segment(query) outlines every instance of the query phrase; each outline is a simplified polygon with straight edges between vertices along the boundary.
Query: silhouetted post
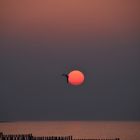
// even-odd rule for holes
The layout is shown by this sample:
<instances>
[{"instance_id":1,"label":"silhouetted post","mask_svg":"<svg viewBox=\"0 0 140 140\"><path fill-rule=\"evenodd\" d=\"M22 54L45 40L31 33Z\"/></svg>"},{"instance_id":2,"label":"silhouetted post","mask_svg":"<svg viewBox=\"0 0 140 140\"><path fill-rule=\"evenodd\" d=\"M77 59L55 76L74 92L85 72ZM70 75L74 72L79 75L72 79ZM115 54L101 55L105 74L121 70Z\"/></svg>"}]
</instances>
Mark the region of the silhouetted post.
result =
<instances>
[{"instance_id":1,"label":"silhouetted post","mask_svg":"<svg viewBox=\"0 0 140 140\"><path fill-rule=\"evenodd\" d=\"M9 136L7 135L3 135L3 140L9 140Z\"/></svg>"},{"instance_id":2,"label":"silhouetted post","mask_svg":"<svg viewBox=\"0 0 140 140\"><path fill-rule=\"evenodd\" d=\"M17 140L19 140L19 136L17 134Z\"/></svg>"},{"instance_id":3,"label":"silhouetted post","mask_svg":"<svg viewBox=\"0 0 140 140\"><path fill-rule=\"evenodd\" d=\"M33 138L32 134L28 134L28 140L33 140Z\"/></svg>"},{"instance_id":4,"label":"silhouetted post","mask_svg":"<svg viewBox=\"0 0 140 140\"><path fill-rule=\"evenodd\" d=\"M55 135L54 140L57 140L57 137Z\"/></svg>"},{"instance_id":5,"label":"silhouetted post","mask_svg":"<svg viewBox=\"0 0 140 140\"><path fill-rule=\"evenodd\" d=\"M27 135L24 135L24 139L27 140Z\"/></svg>"},{"instance_id":6,"label":"silhouetted post","mask_svg":"<svg viewBox=\"0 0 140 140\"><path fill-rule=\"evenodd\" d=\"M38 138L31 136L28 137L32 140L36 140Z\"/></svg>"},{"instance_id":7,"label":"silhouetted post","mask_svg":"<svg viewBox=\"0 0 140 140\"><path fill-rule=\"evenodd\" d=\"M61 135L61 140L65 140L64 139Z\"/></svg>"},{"instance_id":8,"label":"silhouetted post","mask_svg":"<svg viewBox=\"0 0 140 140\"><path fill-rule=\"evenodd\" d=\"M2 133L2 140L6 140L5 134L4 136Z\"/></svg>"},{"instance_id":9,"label":"silhouetted post","mask_svg":"<svg viewBox=\"0 0 140 140\"><path fill-rule=\"evenodd\" d=\"M2 140L3 136L3 134L4 133L0 132L0 140Z\"/></svg>"},{"instance_id":10,"label":"silhouetted post","mask_svg":"<svg viewBox=\"0 0 140 140\"><path fill-rule=\"evenodd\" d=\"M13 135L13 140L17 140L15 138L15 135Z\"/></svg>"},{"instance_id":11,"label":"silhouetted post","mask_svg":"<svg viewBox=\"0 0 140 140\"><path fill-rule=\"evenodd\" d=\"M13 140L12 137L12 135L9 135L9 140Z\"/></svg>"},{"instance_id":12,"label":"silhouetted post","mask_svg":"<svg viewBox=\"0 0 140 140\"><path fill-rule=\"evenodd\" d=\"M10 140L10 136L8 134L7 139L8 140ZM4 138L6 138L5 135Z\"/></svg>"}]
</instances>

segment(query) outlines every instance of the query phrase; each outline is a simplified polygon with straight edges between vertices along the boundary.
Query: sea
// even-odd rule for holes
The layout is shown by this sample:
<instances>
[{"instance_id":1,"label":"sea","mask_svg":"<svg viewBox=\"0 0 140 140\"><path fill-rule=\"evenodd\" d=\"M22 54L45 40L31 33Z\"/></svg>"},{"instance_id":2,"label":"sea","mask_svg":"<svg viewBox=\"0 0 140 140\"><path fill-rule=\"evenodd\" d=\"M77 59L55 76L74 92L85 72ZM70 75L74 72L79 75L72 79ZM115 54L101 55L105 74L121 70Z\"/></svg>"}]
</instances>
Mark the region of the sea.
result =
<instances>
[{"instance_id":1,"label":"sea","mask_svg":"<svg viewBox=\"0 0 140 140\"><path fill-rule=\"evenodd\" d=\"M75 139L111 139L120 138L120 140L140 140L140 121L134 121L136 122L130 121L23 121L21 122L1 122L0 125L0 132L2 132L5 134L33 134L33 136L72 136L74 140Z\"/></svg>"}]
</instances>

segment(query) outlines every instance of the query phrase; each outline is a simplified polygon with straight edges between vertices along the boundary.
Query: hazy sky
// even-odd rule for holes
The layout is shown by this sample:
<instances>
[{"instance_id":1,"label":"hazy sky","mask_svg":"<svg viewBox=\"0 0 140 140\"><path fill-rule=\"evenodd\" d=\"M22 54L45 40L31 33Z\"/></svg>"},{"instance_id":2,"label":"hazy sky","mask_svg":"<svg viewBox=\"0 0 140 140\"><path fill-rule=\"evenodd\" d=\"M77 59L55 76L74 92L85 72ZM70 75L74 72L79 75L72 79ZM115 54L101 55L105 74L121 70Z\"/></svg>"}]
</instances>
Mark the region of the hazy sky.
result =
<instances>
[{"instance_id":1,"label":"hazy sky","mask_svg":"<svg viewBox=\"0 0 140 140\"><path fill-rule=\"evenodd\" d=\"M140 1L136 0L86 0L4 0L0 0L0 120L87 120L140 120L140 35ZM82 86L73 86L67 85L66 80L60 74L67 73L74 69L78 69L84 72L86 77L85 82Z\"/></svg>"}]
</instances>

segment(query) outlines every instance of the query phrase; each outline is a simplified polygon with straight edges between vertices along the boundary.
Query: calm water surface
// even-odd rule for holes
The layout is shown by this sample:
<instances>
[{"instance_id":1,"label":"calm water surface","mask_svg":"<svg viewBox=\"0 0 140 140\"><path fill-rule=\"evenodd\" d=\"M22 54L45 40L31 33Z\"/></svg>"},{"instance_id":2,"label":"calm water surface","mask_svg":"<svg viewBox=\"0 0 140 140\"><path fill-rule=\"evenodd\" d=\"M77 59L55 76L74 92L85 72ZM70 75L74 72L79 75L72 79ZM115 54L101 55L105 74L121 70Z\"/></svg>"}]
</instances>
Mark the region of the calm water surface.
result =
<instances>
[{"instance_id":1,"label":"calm water surface","mask_svg":"<svg viewBox=\"0 0 140 140\"><path fill-rule=\"evenodd\" d=\"M4 132L4 133L8 134L12 133L13 134L20 134L31 133L36 136L67 136L71 135L75 138L118 138L118 137L122 140L140 140L140 122L123 122L105 121L46 121L42 122L16 122L0 123L0 131Z\"/></svg>"}]
</instances>

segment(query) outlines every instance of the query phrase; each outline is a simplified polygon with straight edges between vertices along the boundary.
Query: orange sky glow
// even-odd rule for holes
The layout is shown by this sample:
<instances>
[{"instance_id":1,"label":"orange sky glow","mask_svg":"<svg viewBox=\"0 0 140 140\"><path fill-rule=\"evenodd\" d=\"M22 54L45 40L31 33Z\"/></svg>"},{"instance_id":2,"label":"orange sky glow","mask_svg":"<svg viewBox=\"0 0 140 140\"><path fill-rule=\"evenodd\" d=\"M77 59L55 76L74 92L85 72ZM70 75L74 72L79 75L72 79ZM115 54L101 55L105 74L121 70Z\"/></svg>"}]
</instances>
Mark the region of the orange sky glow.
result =
<instances>
[{"instance_id":1,"label":"orange sky glow","mask_svg":"<svg viewBox=\"0 0 140 140\"><path fill-rule=\"evenodd\" d=\"M2 24L3 28L1 30L6 34L19 35L26 37L31 37L35 38L42 37L52 39L62 39L71 37L72 38L76 38L74 37L80 38L89 37L89 33L92 36L115 35L119 35L123 36L124 35L129 36L128 32L136 32L140 23L139 12L140 12L138 2L136 1L130 1L118 0L114 1L110 0L105 1L91 0L87 1L83 0L76 0L64 1L66 0L53 1L49 0L49 1L44 0L40 1L35 0L33 1L24 0L20 1L13 0L13 1L8 0L1 2L1 8Z\"/></svg>"}]
</instances>

